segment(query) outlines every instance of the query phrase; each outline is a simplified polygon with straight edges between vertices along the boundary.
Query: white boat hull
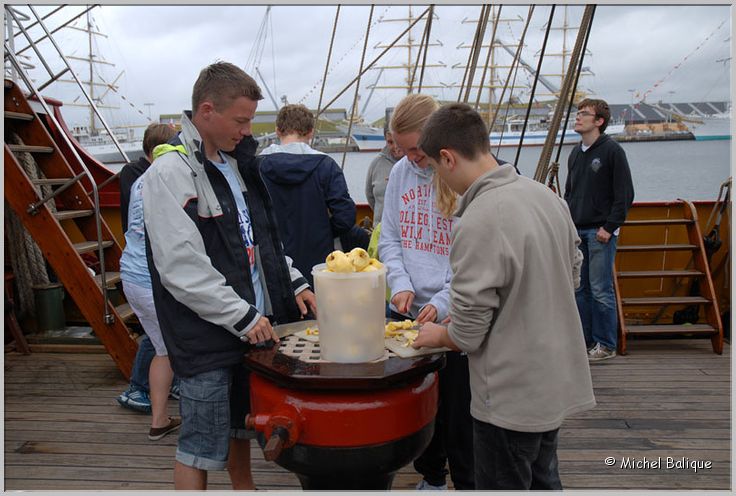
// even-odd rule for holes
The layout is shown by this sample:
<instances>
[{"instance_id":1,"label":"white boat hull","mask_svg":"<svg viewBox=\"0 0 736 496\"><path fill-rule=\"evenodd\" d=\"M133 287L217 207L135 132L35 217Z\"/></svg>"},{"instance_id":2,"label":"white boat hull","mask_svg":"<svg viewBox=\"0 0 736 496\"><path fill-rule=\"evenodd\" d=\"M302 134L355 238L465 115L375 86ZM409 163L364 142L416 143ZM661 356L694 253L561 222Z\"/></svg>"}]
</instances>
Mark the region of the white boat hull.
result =
<instances>
[{"instance_id":1,"label":"white boat hull","mask_svg":"<svg viewBox=\"0 0 736 496\"><path fill-rule=\"evenodd\" d=\"M518 147L521 136L521 131L512 131L503 133L497 132L490 133L491 147ZM524 138L522 146L539 146L544 145L549 132L542 130L528 131L524 134ZM565 133L564 140L564 144L575 144L580 141L580 137L573 129L568 129ZM625 124L610 124L606 130L606 134L613 136L624 132ZM556 144L560 144L562 137L561 129L557 134Z\"/></svg>"},{"instance_id":2,"label":"white boat hull","mask_svg":"<svg viewBox=\"0 0 736 496\"><path fill-rule=\"evenodd\" d=\"M702 123L689 123L689 127L696 140L700 141L715 140L731 140L731 122L730 115L725 115L713 116L698 118Z\"/></svg>"}]
</instances>

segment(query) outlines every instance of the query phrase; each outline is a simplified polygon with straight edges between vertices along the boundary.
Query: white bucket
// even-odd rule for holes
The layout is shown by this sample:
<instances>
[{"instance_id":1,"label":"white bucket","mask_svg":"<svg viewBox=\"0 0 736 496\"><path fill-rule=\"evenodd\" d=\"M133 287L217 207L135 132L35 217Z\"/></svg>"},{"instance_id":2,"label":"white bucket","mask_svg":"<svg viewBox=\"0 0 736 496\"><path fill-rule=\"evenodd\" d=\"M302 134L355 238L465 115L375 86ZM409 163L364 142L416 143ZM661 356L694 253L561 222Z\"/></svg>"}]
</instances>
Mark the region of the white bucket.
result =
<instances>
[{"instance_id":1,"label":"white bucket","mask_svg":"<svg viewBox=\"0 0 736 496\"><path fill-rule=\"evenodd\" d=\"M338 273L324 271L326 264L320 264L313 267L312 273L315 287L321 356L323 360L340 363L356 363L372 361L384 356L386 273L385 267L370 272Z\"/></svg>"}]
</instances>

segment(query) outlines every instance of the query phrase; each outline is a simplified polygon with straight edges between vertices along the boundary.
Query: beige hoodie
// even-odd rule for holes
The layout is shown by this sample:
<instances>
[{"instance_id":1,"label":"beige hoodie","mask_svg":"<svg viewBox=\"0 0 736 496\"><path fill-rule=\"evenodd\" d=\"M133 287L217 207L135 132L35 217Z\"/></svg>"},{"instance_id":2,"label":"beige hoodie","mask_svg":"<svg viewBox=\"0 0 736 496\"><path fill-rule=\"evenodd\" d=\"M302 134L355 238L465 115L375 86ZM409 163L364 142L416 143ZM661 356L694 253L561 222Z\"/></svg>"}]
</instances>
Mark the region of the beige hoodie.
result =
<instances>
[{"instance_id":1,"label":"beige hoodie","mask_svg":"<svg viewBox=\"0 0 736 496\"><path fill-rule=\"evenodd\" d=\"M471 414L478 420L506 429L524 432L544 432L558 428L566 416L593 408L595 403L582 328L573 292L579 284L582 255L577 247L580 241L565 202L542 184L517 175L513 167L502 166L477 178L460 200L457 213L462 219L455 232L450 257L452 273L449 335L461 350L468 352L472 395Z\"/></svg>"}]
</instances>

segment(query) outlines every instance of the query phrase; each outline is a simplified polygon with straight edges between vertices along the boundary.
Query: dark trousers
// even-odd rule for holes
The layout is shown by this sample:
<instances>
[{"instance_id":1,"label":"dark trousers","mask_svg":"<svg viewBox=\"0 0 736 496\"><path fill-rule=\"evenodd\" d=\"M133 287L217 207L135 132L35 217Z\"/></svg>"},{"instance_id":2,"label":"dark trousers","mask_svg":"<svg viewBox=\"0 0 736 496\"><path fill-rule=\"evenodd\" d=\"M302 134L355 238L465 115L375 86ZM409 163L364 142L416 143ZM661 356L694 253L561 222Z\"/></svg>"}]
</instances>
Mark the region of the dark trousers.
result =
<instances>
[{"instance_id":1,"label":"dark trousers","mask_svg":"<svg viewBox=\"0 0 736 496\"><path fill-rule=\"evenodd\" d=\"M530 433L508 430L473 419L475 465L475 487L480 490L562 490L562 485L559 477L557 451L559 429L538 433Z\"/></svg>"},{"instance_id":2,"label":"dark trousers","mask_svg":"<svg viewBox=\"0 0 736 496\"><path fill-rule=\"evenodd\" d=\"M471 397L467 356L457 352L446 352L446 367L439 371L439 397L438 410L435 420L435 429L433 437L429 445L420 457L415 460L414 467L430 485L440 486L445 484L448 471L445 467L449 464L449 474L456 490L475 490L473 454L473 439L472 418L470 414L470 405Z\"/></svg>"},{"instance_id":3,"label":"dark trousers","mask_svg":"<svg viewBox=\"0 0 736 496\"><path fill-rule=\"evenodd\" d=\"M152 360L155 356L155 350L148 336L144 335L139 342L138 349L135 356L131 374L130 385L135 389L150 392L149 387L149 371Z\"/></svg>"}]
</instances>

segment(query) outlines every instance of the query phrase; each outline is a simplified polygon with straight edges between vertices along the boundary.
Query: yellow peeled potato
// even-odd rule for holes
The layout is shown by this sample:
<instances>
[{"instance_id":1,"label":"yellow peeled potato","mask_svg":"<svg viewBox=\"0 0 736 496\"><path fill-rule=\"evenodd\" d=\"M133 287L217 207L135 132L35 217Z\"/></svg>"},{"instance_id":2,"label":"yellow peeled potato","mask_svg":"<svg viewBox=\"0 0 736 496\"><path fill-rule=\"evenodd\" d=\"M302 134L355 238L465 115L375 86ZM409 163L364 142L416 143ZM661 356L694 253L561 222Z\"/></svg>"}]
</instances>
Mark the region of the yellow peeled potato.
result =
<instances>
[{"instance_id":1,"label":"yellow peeled potato","mask_svg":"<svg viewBox=\"0 0 736 496\"><path fill-rule=\"evenodd\" d=\"M381 262L374 258L371 258L369 262L369 265L373 267L377 270L383 267L383 265Z\"/></svg>"},{"instance_id":2,"label":"yellow peeled potato","mask_svg":"<svg viewBox=\"0 0 736 496\"><path fill-rule=\"evenodd\" d=\"M326 261L327 270L333 272L338 272L343 273L350 272L354 272L354 268L349 257L346 254L339 250L335 250L327 256Z\"/></svg>"},{"instance_id":3,"label":"yellow peeled potato","mask_svg":"<svg viewBox=\"0 0 736 496\"><path fill-rule=\"evenodd\" d=\"M363 270L370 262L370 258L366 250L359 248L355 248L349 252L348 256L351 262L354 267L356 272Z\"/></svg>"}]
</instances>

